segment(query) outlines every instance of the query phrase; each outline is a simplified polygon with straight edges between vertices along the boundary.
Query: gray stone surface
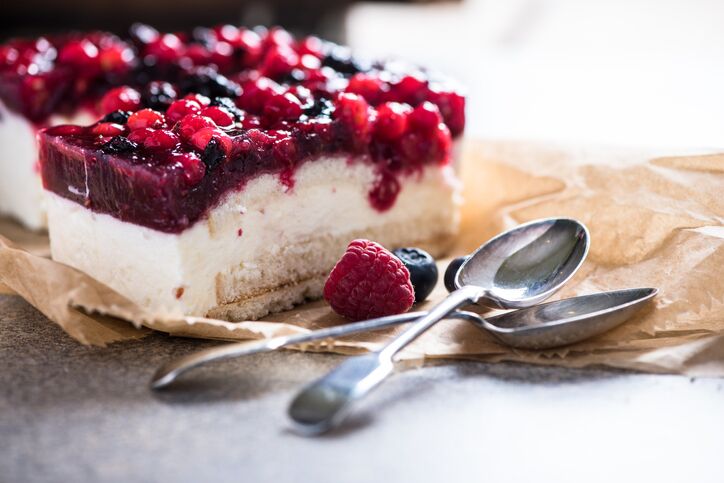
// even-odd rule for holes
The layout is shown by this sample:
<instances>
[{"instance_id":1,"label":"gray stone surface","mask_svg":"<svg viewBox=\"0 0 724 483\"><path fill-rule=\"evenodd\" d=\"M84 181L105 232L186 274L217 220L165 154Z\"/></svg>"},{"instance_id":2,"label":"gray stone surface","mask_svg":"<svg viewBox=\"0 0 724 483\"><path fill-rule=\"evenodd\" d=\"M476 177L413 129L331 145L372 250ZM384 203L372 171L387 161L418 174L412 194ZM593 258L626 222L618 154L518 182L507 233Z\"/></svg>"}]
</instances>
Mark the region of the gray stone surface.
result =
<instances>
[{"instance_id":1,"label":"gray stone surface","mask_svg":"<svg viewBox=\"0 0 724 483\"><path fill-rule=\"evenodd\" d=\"M148 390L147 381L157 366L168 359L213 344L209 342L155 335L137 342L117 344L105 349L82 347L20 299L0 295L0 482L89 481L273 481L277 482L466 481L723 481L720 460L724 426L724 381L603 371L568 370L505 364L451 363L400 372L364 403L344 428L322 438L308 439L292 433L285 416L286 405L299 385L329 369L341 359L336 356L282 352L218 364L193 373L171 390L157 394Z\"/></svg>"}]
</instances>

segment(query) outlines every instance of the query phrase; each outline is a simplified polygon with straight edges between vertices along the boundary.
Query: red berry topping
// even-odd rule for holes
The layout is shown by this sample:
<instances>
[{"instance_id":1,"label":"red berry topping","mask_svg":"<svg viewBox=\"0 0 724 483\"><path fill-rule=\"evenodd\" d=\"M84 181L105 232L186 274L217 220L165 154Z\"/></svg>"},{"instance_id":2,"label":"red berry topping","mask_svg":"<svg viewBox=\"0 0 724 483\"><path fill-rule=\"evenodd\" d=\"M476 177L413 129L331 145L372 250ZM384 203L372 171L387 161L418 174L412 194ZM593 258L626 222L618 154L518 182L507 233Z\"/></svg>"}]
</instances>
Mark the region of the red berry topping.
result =
<instances>
[{"instance_id":1,"label":"red berry topping","mask_svg":"<svg viewBox=\"0 0 724 483\"><path fill-rule=\"evenodd\" d=\"M175 147L179 144L179 139L177 135L171 131L167 130L156 130L146 137L144 141L144 146L151 149L171 149Z\"/></svg>"},{"instance_id":2,"label":"red berry topping","mask_svg":"<svg viewBox=\"0 0 724 483\"><path fill-rule=\"evenodd\" d=\"M58 57L58 62L81 67L91 65L98 57L98 48L93 43L86 39L69 41L60 51Z\"/></svg>"},{"instance_id":3,"label":"red berry topping","mask_svg":"<svg viewBox=\"0 0 724 483\"><path fill-rule=\"evenodd\" d=\"M151 109L142 109L142 110L132 113L127 122L129 129L133 130L145 128L158 128L163 124L164 118L162 114Z\"/></svg>"},{"instance_id":4,"label":"red berry topping","mask_svg":"<svg viewBox=\"0 0 724 483\"><path fill-rule=\"evenodd\" d=\"M170 159L171 163L180 167L182 171L184 179L188 185L193 186L198 184L204 177L206 170L205 165L197 155L193 153L184 153L182 154L173 154Z\"/></svg>"},{"instance_id":5,"label":"red berry topping","mask_svg":"<svg viewBox=\"0 0 724 483\"><path fill-rule=\"evenodd\" d=\"M146 139L156 131L154 129L146 128L142 128L140 129L134 130L128 135L128 139L133 142L139 144L144 144Z\"/></svg>"},{"instance_id":6,"label":"red berry topping","mask_svg":"<svg viewBox=\"0 0 724 483\"><path fill-rule=\"evenodd\" d=\"M135 111L141 106L141 97L139 92L132 88L127 86L122 86L109 90L103 97L100 102L100 109L104 115L116 111Z\"/></svg>"},{"instance_id":7,"label":"red berry topping","mask_svg":"<svg viewBox=\"0 0 724 483\"><path fill-rule=\"evenodd\" d=\"M92 130L93 133L98 135L105 136L113 136L121 134L124 132L124 128L122 125L109 122L101 122L94 126Z\"/></svg>"},{"instance_id":8,"label":"red berry topping","mask_svg":"<svg viewBox=\"0 0 724 483\"><path fill-rule=\"evenodd\" d=\"M189 100L191 100L197 102L200 106L204 107L210 105L211 100L206 96L199 94L195 93L191 93L184 96L184 99Z\"/></svg>"},{"instance_id":9,"label":"red berry topping","mask_svg":"<svg viewBox=\"0 0 724 483\"><path fill-rule=\"evenodd\" d=\"M203 109L200 114L213 120L216 125L220 127L227 127L231 126L234 122L234 118L232 114L227 110L222 107L218 106L211 106Z\"/></svg>"},{"instance_id":10,"label":"red berry topping","mask_svg":"<svg viewBox=\"0 0 724 483\"><path fill-rule=\"evenodd\" d=\"M279 78L291 72L293 68L297 66L299 62L299 57L295 51L290 47L285 45L279 46L276 45L271 47L265 56L260 69L263 75L273 78Z\"/></svg>"},{"instance_id":11,"label":"red berry topping","mask_svg":"<svg viewBox=\"0 0 724 483\"><path fill-rule=\"evenodd\" d=\"M195 132L191 137L189 142L198 150L202 152L204 151L211 140L216 139L227 154L232 150L232 139L225 133L218 128L206 127Z\"/></svg>"},{"instance_id":12,"label":"red berry topping","mask_svg":"<svg viewBox=\"0 0 724 483\"><path fill-rule=\"evenodd\" d=\"M297 49L300 55L313 55L316 57L321 58L323 55L323 42L317 37L313 36L309 36L302 40L299 45Z\"/></svg>"},{"instance_id":13,"label":"red berry topping","mask_svg":"<svg viewBox=\"0 0 724 483\"><path fill-rule=\"evenodd\" d=\"M429 100L435 103L438 107L442 115L452 134L456 136L463 132L465 124L465 98L460 94L456 92L443 92L433 91L429 93Z\"/></svg>"},{"instance_id":14,"label":"red berry topping","mask_svg":"<svg viewBox=\"0 0 724 483\"><path fill-rule=\"evenodd\" d=\"M394 85L392 90L395 100L408 103L408 104L415 105L421 102L426 98L427 92L427 82L423 79L415 75L406 75L398 83Z\"/></svg>"},{"instance_id":15,"label":"red berry topping","mask_svg":"<svg viewBox=\"0 0 724 483\"><path fill-rule=\"evenodd\" d=\"M102 70L106 72L113 72L118 73L127 71L134 59L134 53L126 44L117 43L104 48L100 53L99 58L99 62Z\"/></svg>"},{"instance_id":16,"label":"red berry topping","mask_svg":"<svg viewBox=\"0 0 724 483\"><path fill-rule=\"evenodd\" d=\"M283 94L271 96L268 100L264 107L263 115L266 120L271 123L280 120L295 120L299 118L303 112L301 102L294 94L288 92Z\"/></svg>"},{"instance_id":17,"label":"red berry topping","mask_svg":"<svg viewBox=\"0 0 724 483\"><path fill-rule=\"evenodd\" d=\"M165 114L166 120L171 124L176 123L187 115L198 113L201 109L200 105L197 101L191 100L184 99L175 101L170 105Z\"/></svg>"},{"instance_id":18,"label":"red berry topping","mask_svg":"<svg viewBox=\"0 0 724 483\"><path fill-rule=\"evenodd\" d=\"M323 297L328 301L335 312L352 320L359 320L403 313L409 309L414 302L414 290L410 280L410 273L400 260L378 243L358 238L350 243L345 253L332 270L325 284Z\"/></svg>"},{"instance_id":19,"label":"red berry topping","mask_svg":"<svg viewBox=\"0 0 724 483\"><path fill-rule=\"evenodd\" d=\"M175 129L183 140L188 140L198 131L205 128L215 128L217 127L213 120L207 117L196 114L192 114L185 117L176 125Z\"/></svg>"},{"instance_id":20,"label":"red berry topping","mask_svg":"<svg viewBox=\"0 0 724 483\"><path fill-rule=\"evenodd\" d=\"M184 45L176 35L172 34L165 34L154 40L146 47L145 53L156 58L159 62L168 63L175 61L183 54L184 49Z\"/></svg>"},{"instance_id":21,"label":"red berry topping","mask_svg":"<svg viewBox=\"0 0 724 483\"><path fill-rule=\"evenodd\" d=\"M411 127L423 133L430 133L434 131L442 121L442 120L439 110L436 105L429 102L425 102L415 108L412 113L409 114L408 121Z\"/></svg>"},{"instance_id":22,"label":"red berry topping","mask_svg":"<svg viewBox=\"0 0 724 483\"><path fill-rule=\"evenodd\" d=\"M334 117L341 120L353 129L356 134L363 135L368 131L369 125L369 107L364 98L356 94L348 93L340 93L337 98L336 104L336 108L334 112Z\"/></svg>"},{"instance_id":23,"label":"red berry topping","mask_svg":"<svg viewBox=\"0 0 724 483\"><path fill-rule=\"evenodd\" d=\"M351 77L345 91L361 95L370 103L376 105L382 99L383 90L386 86L382 83L378 77L363 73L358 73Z\"/></svg>"},{"instance_id":24,"label":"red berry topping","mask_svg":"<svg viewBox=\"0 0 724 483\"><path fill-rule=\"evenodd\" d=\"M407 128L407 118L408 114L412 109L407 105L393 102L381 104L378 108L374 128L375 136L382 140L389 141L393 141L401 137Z\"/></svg>"}]
</instances>

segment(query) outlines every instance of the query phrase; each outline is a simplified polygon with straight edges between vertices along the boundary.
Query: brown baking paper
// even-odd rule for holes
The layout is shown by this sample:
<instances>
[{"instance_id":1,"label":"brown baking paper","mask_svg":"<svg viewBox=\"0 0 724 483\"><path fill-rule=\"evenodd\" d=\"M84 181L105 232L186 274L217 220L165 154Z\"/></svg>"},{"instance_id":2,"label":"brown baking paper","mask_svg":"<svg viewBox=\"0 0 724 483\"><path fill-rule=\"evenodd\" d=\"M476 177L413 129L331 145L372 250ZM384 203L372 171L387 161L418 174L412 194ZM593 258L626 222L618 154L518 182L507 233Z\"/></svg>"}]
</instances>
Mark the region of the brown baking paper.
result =
<instances>
[{"instance_id":1,"label":"brown baking paper","mask_svg":"<svg viewBox=\"0 0 724 483\"><path fill-rule=\"evenodd\" d=\"M527 143L475 142L466 145L461 173L465 186L462 229L454 255L467 253L502 230L533 219L551 216L574 216L589 225L592 242L589 257L579 272L556 298L630 287L656 287L661 290L654 302L627 323L596 338L566 347L542 351L513 350L494 341L491 336L461 321L442 321L402 353L405 359L460 358L490 361L513 361L575 367L601 365L645 371L724 376L724 204L724 154L694 152L673 156L663 153L613 150L560 148ZM147 312L89 276L44 257L47 253L47 238L27 233L9 222L0 221L0 277L0 291L19 294L79 342L98 345L144 336L151 329L179 336L220 339L254 339L301 332L344 322L321 300L263 320L237 323L194 317L181 318ZM321 343L305 349L352 354L376 348L402 329L396 328ZM441 282L423 309L446 295Z\"/></svg>"}]
</instances>

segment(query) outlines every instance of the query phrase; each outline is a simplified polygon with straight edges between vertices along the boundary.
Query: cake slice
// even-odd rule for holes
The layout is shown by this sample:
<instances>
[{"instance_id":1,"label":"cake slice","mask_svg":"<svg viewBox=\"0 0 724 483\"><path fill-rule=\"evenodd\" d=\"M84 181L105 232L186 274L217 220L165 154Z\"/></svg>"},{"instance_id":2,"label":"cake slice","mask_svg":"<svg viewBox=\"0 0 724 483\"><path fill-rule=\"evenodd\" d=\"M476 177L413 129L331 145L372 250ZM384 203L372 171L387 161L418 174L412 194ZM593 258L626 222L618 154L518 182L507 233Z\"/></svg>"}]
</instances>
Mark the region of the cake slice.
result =
<instances>
[{"instance_id":1,"label":"cake slice","mask_svg":"<svg viewBox=\"0 0 724 483\"><path fill-rule=\"evenodd\" d=\"M419 71L395 72L380 64L360 70L346 53L334 62L324 50L313 51L285 36L286 48L272 44L260 65L219 81L210 70L203 70L203 82L175 88L179 98L165 110L145 108L134 112L118 111L89 127L66 125L46 129L40 132L40 161L47 198L52 258L82 270L144 307L169 313L208 316L234 320L254 319L321 295L324 280L351 238L373 238L388 247L420 246L439 256L449 246L457 229L457 184L453 166L453 138L460 135L464 124L464 98L450 86ZM233 96L204 96L220 82L238 94ZM277 58L280 50L298 57L283 63Z\"/></svg>"}]
</instances>

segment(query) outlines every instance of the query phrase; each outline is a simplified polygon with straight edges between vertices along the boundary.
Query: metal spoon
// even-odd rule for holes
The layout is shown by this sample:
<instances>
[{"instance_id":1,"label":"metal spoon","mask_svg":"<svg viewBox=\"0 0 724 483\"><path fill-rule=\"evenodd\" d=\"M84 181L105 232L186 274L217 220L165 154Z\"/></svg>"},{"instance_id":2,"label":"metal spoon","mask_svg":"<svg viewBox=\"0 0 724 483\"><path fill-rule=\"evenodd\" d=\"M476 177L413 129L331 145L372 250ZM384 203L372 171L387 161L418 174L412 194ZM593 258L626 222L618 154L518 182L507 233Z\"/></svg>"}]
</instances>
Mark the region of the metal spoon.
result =
<instances>
[{"instance_id":1,"label":"metal spoon","mask_svg":"<svg viewBox=\"0 0 724 483\"><path fill-rule=\"evenodd\" d=\"M348 359L327 375L306 387L291 403L288 413L302 433L317 434L327 431L341 422L353 402L363 397L386 378L393 370L393 356L435 324L463 305L480 302L503 308L530 307L549 297L564 285L580 266L587 252L589 238L587 229L579 221L568 219L547 219L527 223L494 238L474 252L460 267L456 279L457 289L379 351Z\"/></svg>"},{"instance_id":2,"label":"metal spoon","mask_svg":"<svg viewBox=\"0 0 724 483\"><path fill-rule=\"evenodd\" d=\"M296 335L282 336L260 341L231 343L207 349L170 361L156 371L151 381L151 387L156 390L167 386L185 372L209 362L276 350L282 347L385 328L411 321L424 316L426 312L412 312L352 323ZM579 260L575 266L569 267L572 275L582 262L588 249L589 240L588 233L582 224L565 219L565 227L553 238L564 247L575 246ZM552 220L541 220L516 228L516 232L529 227L534 234L534 228L540 229L552 224ZM479 321L483 320L475 314L462 312L460 316L452 312L448 317L470 320L474 317ZM504 233L486 243L478 249L477 253L492 244L499 245L501 238L505 239L508 234ZM497 306L501 305L496 301L488 301L487 299L482 302ZM491 258L490 263L498 265L498 259ZM492 258L494 252L485 250L485 257L489 253ZM444 277L448 278L450 271L449 267ZM540 257L540 253L533 253L536 257Z\"/></svg>"}]
</instances>

